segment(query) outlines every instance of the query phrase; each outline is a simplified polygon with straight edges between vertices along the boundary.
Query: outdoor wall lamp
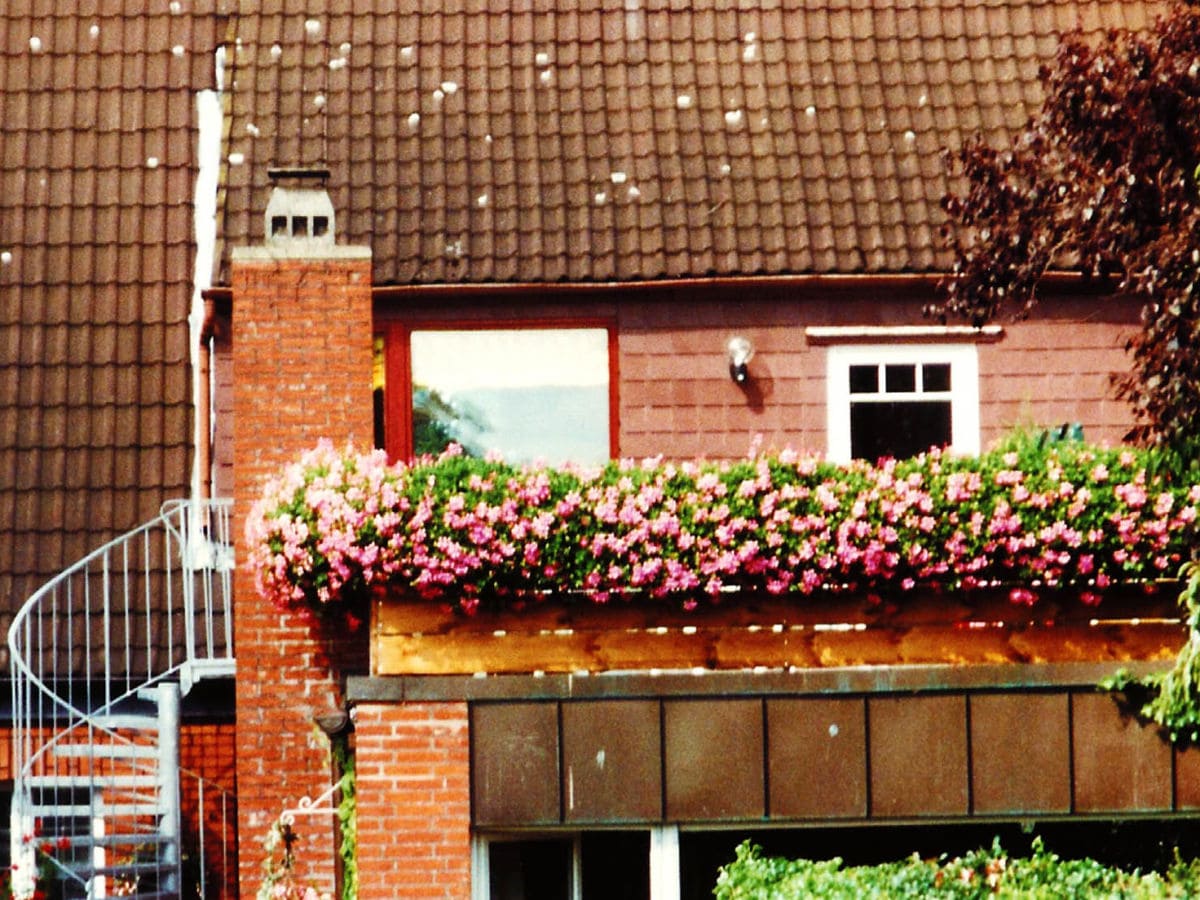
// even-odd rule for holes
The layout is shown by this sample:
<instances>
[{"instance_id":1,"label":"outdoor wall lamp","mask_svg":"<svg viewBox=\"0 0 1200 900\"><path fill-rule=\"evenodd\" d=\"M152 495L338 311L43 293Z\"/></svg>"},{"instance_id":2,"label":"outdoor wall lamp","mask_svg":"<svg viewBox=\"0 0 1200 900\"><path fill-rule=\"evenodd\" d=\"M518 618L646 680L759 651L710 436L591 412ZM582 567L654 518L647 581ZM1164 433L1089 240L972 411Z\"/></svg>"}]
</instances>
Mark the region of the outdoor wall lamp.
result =
<instances>
[{"instance_id":1,"label":"outdoor wall lamp","mask_svg":"<svg viewBox=\"0 0 1200 900\"><path fill-rule=\"evenodd\" d=\"M743 336L738 335L729 339L726 346L730 376L734 382L740 385L745 383L749 379L748 364L754 354L754 349L750 340Z\"/></svg>"}]
</instances>

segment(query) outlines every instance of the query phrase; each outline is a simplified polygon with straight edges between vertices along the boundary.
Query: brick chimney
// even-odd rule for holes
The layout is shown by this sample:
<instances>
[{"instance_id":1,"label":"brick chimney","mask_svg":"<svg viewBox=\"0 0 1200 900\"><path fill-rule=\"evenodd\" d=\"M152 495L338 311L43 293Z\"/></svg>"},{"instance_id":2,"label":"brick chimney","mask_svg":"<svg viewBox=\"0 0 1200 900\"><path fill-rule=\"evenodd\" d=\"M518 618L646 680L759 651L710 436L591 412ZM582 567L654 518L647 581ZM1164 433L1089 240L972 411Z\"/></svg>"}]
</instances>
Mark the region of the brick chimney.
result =
<instances>
[{"instance_id":1,"label":"brick chimney","mask_svg":"<svg viewBox=\"0 0 1200 900\"><path fill-rule=\"evenodd\" d=\"M371 265L370 247L337 245L333 209L325 185L329 172L317 169L271 170L273 188L266 211L264 244L232 250L234 479L236 534L242 535L245 514L260 494L264 480L276 474L323 438L368 449L373 435ZM312 718L341 705L340 677L347 666L367 666L367 649L361 637L338 647L317 639L296 616L282 614L256 596L252 576L241 566L236 575L235 637L239 671L237 682L237 774L239 798L240 878L244 896L253 896L262 875L262 839L283 810L324 791L332 781L328 745ZM298 819L296 826L303 836L301 857L317 882L332 890L333 816ZM242 545L237 558L248 558Z\"/></svg>"}]
</instances>

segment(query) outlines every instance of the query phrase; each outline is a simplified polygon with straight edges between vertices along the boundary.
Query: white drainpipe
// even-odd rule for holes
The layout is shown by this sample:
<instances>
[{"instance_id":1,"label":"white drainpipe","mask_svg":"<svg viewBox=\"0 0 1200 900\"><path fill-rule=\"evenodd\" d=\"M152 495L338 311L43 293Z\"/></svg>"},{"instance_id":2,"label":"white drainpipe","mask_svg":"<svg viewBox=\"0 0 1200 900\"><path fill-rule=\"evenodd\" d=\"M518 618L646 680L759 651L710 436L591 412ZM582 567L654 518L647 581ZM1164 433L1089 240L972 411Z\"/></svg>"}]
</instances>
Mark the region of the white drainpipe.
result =
<instances>
[{"instance_id":1,"label":"white drainpipe","mask_svg":"<svg viewBox=\"0 0 1200 900\"><path fill-rule=\"evenodd\" d=\"M221 46L215 53L215 90L199 91L196 97L198 124L198 169L194 197L194 232L196 236L196 249L191 310L189 316L193 393L193 404L197 412L194 423L193 444L195 448L192 476L192 497L206 498L211 484L212 404L213 387L210 360L211 338L207 333L203 294L212 285L217 233L217 204L223 123L222 91L224 79L225 49Z\"/></svg>"}]
</instances>

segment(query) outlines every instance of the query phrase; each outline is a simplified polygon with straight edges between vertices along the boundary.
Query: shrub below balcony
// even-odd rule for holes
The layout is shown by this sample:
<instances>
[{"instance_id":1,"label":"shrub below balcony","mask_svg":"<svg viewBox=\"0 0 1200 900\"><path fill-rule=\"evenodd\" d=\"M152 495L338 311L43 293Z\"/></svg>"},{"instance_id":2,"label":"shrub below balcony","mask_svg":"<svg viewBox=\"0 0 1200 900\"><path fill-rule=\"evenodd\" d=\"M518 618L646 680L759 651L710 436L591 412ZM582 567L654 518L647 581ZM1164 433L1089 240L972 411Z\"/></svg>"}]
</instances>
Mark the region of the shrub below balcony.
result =
<instances>
[{"instance_id":1,"label":"shrub below balcony","mask_svg":"<svg viewBox=\"0 0 1200 900\"><path fill-rule=\"evenodd\" d=\"M1061 897L1123 898L1127 900L1159 900L1177 897L1194 897L1200 888L1200 862L1177 859L1164 874L1124 870L1089 859L1068 859L1047 850L1040 838L1035 838L1029 857L1010 857L999 843L960 856L923 860L915 855L906 860L870 866L844 866L840 859L813 861L764 856L760 848L747 842L737 847L736 860L722 867L713 893L717 900L755 900L766 897L782 900L821 897L830 900L855 900L862 897L886 897L892 900L929 900L934 897L961 900L1030 900Z\"/></svg>"},{"instance_id":2,"label":"shrub below balcony","mask_svg":"<svg viewBox=\"0 0 1200 900\"><path fill-rule=\"evenodd\" d=\"M358 453L321 443L267 485L246 524L259 591L280 606L320 613L358 609L367 597L394 590L473 612L481 604L518 607L549 595L646 603L736 602L737 591L793 596L799 603L837 592L898 601L913 590L1005 586L1014 602L1034 603L1039 587L1075 587L1083 603L1098 603L1109 584L1174 578L1194 543L1200 485L1167 476L1147 450L1017 441L978 457L957 457L935 451L908 460L842 465L788 451L731 462L621 461L596 470L517 466L450 453L412 465L388 464L382 452Z\"/></svg>"}]
</instances>

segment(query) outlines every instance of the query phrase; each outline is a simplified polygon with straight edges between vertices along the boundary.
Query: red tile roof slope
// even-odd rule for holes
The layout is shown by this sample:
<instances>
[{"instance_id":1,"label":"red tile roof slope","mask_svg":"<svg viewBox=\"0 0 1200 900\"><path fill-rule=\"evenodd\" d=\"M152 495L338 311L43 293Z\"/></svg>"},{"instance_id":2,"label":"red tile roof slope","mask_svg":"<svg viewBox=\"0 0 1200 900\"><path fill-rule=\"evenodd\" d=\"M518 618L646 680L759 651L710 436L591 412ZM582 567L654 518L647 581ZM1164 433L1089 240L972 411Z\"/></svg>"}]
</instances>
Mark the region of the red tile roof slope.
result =
<instances>
[{"instance_id":1,"label":"red tile roof slope","mask_svg":"<svg viewBox=\"0 0 1200 900\"><path fill-rule=\"evenodd\" d=\"M261 241L267 166L328 165L342 240L374 247L377 282L400 283L623 281L710 275L929 272L948 262L938 247L939 201L947 186L940 151L979 131L995 141L1022 125L1040 99L1037 69L1052 57L1064 30L1147 25L1162 5L1114 0L604 0L458 0L315 2L263 0L245 4L239 20L231 130L224 237L227 246Z\"/></svg>"},{"instance_id":2,"label":"red tile roof slope","mask_svg":"<svg viewBox=\"0 0 1200 900\"><path fill-rule=\"evenodd\" d=\"M12 610L43 581L110 538L153 516L163 500L188 494L192 428L188 324L193 275L192 214L196 161L196 89L213 87L213 51L225 28L210 0L147 3L143 10L125 0L3 0L0 4L0 613Z\"/></svg>"}]
</instances>

